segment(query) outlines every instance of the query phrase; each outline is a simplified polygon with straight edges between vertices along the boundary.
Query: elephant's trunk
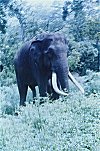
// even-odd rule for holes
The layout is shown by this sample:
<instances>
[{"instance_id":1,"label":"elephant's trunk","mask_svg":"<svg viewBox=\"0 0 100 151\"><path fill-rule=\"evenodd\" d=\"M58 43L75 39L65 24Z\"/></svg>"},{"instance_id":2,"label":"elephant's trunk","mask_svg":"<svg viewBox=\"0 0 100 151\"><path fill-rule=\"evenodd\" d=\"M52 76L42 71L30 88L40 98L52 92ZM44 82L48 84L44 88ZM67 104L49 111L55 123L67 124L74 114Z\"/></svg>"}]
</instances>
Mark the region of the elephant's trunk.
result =
<instances>
[{"instance_id":1,"label":"elephant's trunk","mask_svg":"<svg viewBox=\"0 0 100 151\"><path fill-rule=\"evenodd\" d=\"M68 62L67 57L65 53L61 53L59 57L58 55L58 61L57 59L54 65L53 63L53 69L55 70L53 70L57 75L57 79L59 82L62 89L63 90L66 92L67 90L67 93L69 89L68 78Z\"/></svg>"},{"instance_id":2,"label":"elephant's trunk","mask_svg":"<svg viewBox=\"0 0 100 151\"><path fill-rule=\"evenodd\" d=\"M59 58L58 63L57 61L53 67L53 71L54 71L52 74L52 85L55 92L61 95L69 95L66 93L64 93L69 91L68 77L68 75L71 80L82 93L84 94L84 90L81 85L80 85L69 71L68 66L68 62L67 58L65 54L62 54ZM64 89L64 92L60 91L58 87L57 86L57 80L58 80L62 89L63 91Z\"/></svg>"},{"instance_id":3,"label":"elephant's trunk","mask_svg":"<svg viewBox=\"0 0 100 151\"><path fill-rule=\"evenodd\" d=\"M58 79L60 83L62 90L67 91L68 93L69 89L68 78L68 61L66 55L62 54L63 55L60 59L58 66L58 70L56 71Z\"/></svg>"}]
</instances>

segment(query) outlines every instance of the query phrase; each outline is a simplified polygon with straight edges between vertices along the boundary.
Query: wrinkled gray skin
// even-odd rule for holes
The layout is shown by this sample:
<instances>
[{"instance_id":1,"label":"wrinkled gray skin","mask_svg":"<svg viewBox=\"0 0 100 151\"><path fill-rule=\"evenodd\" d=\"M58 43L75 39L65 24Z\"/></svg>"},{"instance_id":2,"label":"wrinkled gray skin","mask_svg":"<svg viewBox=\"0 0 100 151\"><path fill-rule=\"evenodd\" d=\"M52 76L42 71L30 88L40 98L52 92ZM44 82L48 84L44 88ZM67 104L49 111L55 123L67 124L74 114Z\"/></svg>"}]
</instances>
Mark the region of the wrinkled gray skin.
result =
<instances>
[{"instance_id":1,"label":"wrinkled gray skin","mask_svg":"<svg viewBox=\"0 0 100 151\"><path fill-rule=\"evenodd\" d=\"M69 89L68 82L68 68L67 51L68 49L65 37L62 34L56 33L45 34L47 33L39 35L35 38L35 39L25 43L20 50L16 55L14 59L15 70L16 72L17 81L20 97L20 105L25 105L26 98L28 86L30 87L33 93L33 97L37 96L36 95L35 86L38 86L39 88L39 92L41 97L47 96L47 93L51 94L52 92L52 98L55 99L59 98L59 95L55 93L49 81L50 81L52 72L53 70L57 75L58 83L58 87L61 87L64 91L65 89L67 90Z\"/></svg>"}]
</instances>

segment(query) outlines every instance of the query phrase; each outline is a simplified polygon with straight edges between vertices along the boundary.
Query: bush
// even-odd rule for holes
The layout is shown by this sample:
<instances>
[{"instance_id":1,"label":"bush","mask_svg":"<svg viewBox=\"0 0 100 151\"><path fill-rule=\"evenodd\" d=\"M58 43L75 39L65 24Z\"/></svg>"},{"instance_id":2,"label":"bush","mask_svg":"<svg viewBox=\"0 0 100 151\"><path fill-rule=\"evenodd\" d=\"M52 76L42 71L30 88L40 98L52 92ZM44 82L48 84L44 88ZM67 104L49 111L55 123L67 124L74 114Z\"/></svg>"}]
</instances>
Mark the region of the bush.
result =
<instances>
[{"instance_id":1,"label":"bush","mask_svg":"<svg viewBox=\"0 0 100 151\"><path fill-rule=\"evenodd\" d=\"M6 86L4 86L0 88L1 93L0 97L1 96L0 102L1 110L0 108L1 111L0 112L3 114L11 114L12 115L15 111L18 105L19 101L19 97L17 89L15 85L12 85L8 87Z\"/></svg>"},{"instance_id":2,"label":"bush","mask_svg":"<svg viewBox=\"0 0 100 151\"><path fill-rule=\"evenodd\" d=\"M99 103L100 95L97 95L95 98L94 95L90 95L89 97L83 96L76 92L77 93L71 93L70 96L65 98L64 100L62 99L57 100L51 103L47 102L40 106L29 104L28 103L26 107L21 108L20 113L17 117L15 116L6 115L0 119L1 124L0 131L0 146L1 150L9 151L16 151L20 150L27 151L45 150L49 151L60 150L58 151L69 150L67 151L73 150L71 151L80 150L91 150L95 151L99 150L99 142L100 138L99 133Z\"/></svg>"},{"instance_id":3,"label":"bush","mask_svg":"<svg viewBox=\"0 0 100 151\"><path fill-rule=\"evenodd\" d=\"M92 94L90 93L96 94L100 92L100 73L93 72L88 70L87 73L87 75L85 77L85 87L87 94Z\"/></svg>"},{"instance_id":4,"label":"bush","mask_svg":"<svg viewBox=\"0 0 100 151\"><path fill-rule=\"evenodd\" d=\"M85 41L77 42L76 42L72 40L70 40L69 43L69 58L68 56L69 62L70 70L77 72L82 76L86 74L86 70L91 69L89 70L97 71L98 65L97 59L98 53L97 49L93 47L92 43L90 42Z\"/></svg>"},{"instance_id":5,"label":"bush","mask_svg":"<svg viewBox=\"0 0 100 151\"><path fill-rule=\"evenodd\" d=\"M80 52L80 61L79 61L77 66L77 70L80 75L85 75L86 74L86 70L88 69L96 71L94 70L96 70L94 64L95 66L95 59L98 55L98 53L97 49L93 47L93 46L90 42L84 41L85 42L81 42L80 41L79 46L78 52Z\"/></svg>"},{"instance_id":6,"label":"bush","mask_svg":"<svg viewBox=\"0 0 100 151\"><path fill-rule=\"evenodd\" d=\"M68 60L70 71L76 71L78 64L80 60L80 53L74 49L73 49L71 54L68 58Z\"/></svg>"}]
</instances>

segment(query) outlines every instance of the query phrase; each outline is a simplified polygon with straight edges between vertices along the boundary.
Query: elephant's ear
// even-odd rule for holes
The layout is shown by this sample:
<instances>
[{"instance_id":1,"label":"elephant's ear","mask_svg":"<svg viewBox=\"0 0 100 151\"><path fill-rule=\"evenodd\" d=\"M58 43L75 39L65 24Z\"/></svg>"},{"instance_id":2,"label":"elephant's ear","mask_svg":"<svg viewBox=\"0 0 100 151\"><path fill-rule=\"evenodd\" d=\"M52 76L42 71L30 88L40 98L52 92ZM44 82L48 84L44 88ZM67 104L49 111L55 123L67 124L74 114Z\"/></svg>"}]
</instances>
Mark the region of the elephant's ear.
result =
<instances>
[{"instance_id":1,"label":"elephant's ear","mask_svg":"<svg viewBox=\"0 0 100 151\"><path fill-rule=\"evenodd\" d=\"M34 49L38 48L36 49L41 48L42 40L32 40L30 46L30 50Z\"/></svg>"},{"instance_id":2,"label":"elephant's ear","mask_svg":"<svg viewBox=\"0 0 100 151\"><path fill-rule=\"evenodd\" d=\"M30 49L29 47L30 52L30 56L32 59L33 60L36 62L38 62L39 58L41 54L42 42L42 40L33 40L30 45Z\"/></svg>"}]
</instances>

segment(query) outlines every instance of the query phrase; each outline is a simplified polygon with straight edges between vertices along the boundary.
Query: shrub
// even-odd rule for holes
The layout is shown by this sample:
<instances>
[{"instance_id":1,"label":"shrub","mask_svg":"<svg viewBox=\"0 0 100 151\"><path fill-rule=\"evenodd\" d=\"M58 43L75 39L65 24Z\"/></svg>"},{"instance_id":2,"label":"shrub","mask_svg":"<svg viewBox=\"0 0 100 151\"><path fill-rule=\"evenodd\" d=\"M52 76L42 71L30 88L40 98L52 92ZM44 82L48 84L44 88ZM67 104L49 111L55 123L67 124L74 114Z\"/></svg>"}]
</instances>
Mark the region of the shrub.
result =
<instances>
[{"instance_id":1,"label":"shrub","mask_svg":"<svg viewBox=\"0 0 100 151\"><path fill-rule=\"evenodd\" d=\"M6 86L2 86L4 87L0 88L1 93L0 97L1 95L0 103L1 109L1 113L4 114L13 114L15 111L18 105L19 99L18 91L17 90L15 86L16 85L12 85L8 87Z\"/></svg>"},{"instance_id":2,"label":"shrub","mask_svg":"<svg viewBox=\"0 0 100 151\"><path fill-rule=\"evenodd\" d=\"M88 70L87 73L87 75L85 77L85 87L87 94L95 93L93 94L95 94L100 92L100 73L93 72Z\"/></svg>"}]
</instances>

